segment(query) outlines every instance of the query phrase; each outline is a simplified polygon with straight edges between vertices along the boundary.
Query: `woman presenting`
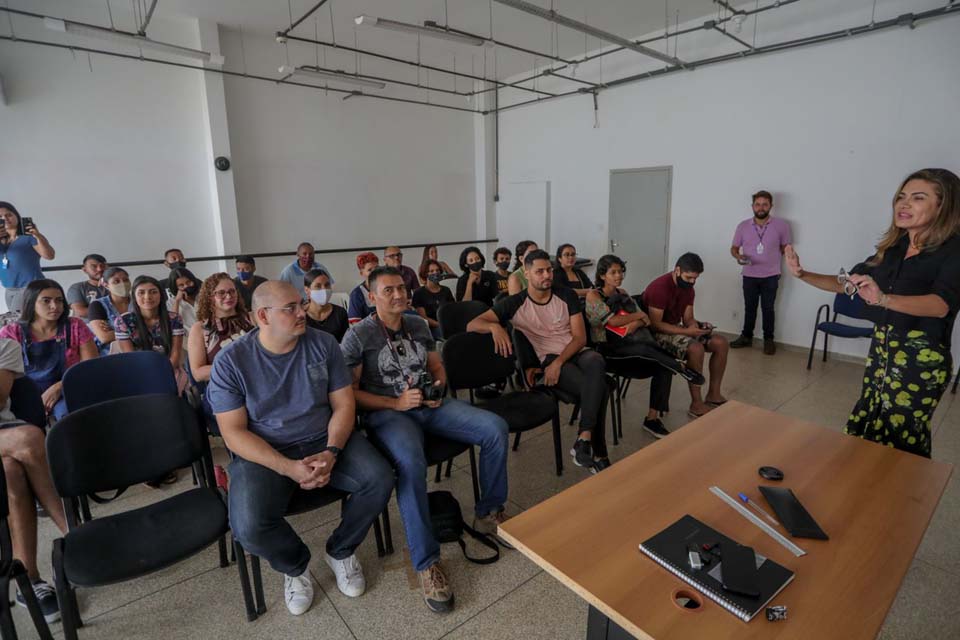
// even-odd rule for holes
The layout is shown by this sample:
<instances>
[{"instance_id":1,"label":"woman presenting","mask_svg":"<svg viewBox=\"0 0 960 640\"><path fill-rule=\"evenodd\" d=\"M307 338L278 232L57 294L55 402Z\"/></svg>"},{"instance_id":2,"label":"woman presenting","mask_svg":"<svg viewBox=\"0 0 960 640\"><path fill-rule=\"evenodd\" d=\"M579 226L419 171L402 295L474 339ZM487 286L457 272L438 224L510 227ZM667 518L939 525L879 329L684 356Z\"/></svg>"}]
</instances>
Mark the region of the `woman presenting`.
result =
<instances>
[{"instance_id":1,"label":"woman presenting","mask_svg":"<svg viewBox=\"0 0 960 640\"><path fill-rule=\"evenodd\" d=\"M859 296L866 302L875 330L867 359L862 392L844 428L845 433L927 457L931 456L931 419L953 371L949 342L960 302L960 177L945 169L924 169L907 176L893 198L893 221L876 246L876 253L865 262L855 266L848 277L818 274L804 270L792 245L785 248L787 264L793 275L816 287L831 292Z\"/></svg>"}]
</instances>

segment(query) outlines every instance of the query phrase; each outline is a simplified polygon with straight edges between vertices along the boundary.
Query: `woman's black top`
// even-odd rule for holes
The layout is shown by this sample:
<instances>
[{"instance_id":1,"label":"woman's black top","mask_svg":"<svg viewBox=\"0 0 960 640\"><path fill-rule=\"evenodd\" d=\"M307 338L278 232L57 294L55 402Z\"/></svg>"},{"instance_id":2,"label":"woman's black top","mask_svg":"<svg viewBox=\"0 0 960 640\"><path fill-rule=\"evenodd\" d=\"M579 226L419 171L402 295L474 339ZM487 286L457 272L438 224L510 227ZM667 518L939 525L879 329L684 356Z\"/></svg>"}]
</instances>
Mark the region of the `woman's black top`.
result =
<instances>
[{"instance_id":1,"label":"woman's black top","mask_svg":"<svg viewBox=\"0 0 960 640\"><path fill-rule=\"evenodd\" d=\"M412 304L415 309L423 307L428 318L436 321L438 309L443 305L454 301L453 295L448 287L441 285L439 291L435 293L430 291L426 286L420 288L415 291L413 297Z\"/></svg>"},{"instance_id":2,"label":"woman's black top","mask_svg":"<svg viewBox=\"0 0 960 640\"><path fill-rule=\"evenodd\" d=\"M334 336L339 344L349 327L347 312L342 306L333 303L331 313L322 321L318 321L312 318L308 315L305 320L308 326L328 333Z\"/></svg>"},{"instance_id":3,"label":"woman's black top","mask_svg":"<svg viewBox=\"0 0 960 640\"><path fill-rule=\"evenodd\" d=\"M906 233L901 240L887 251L879 264L872 266L862 263L855 266L850 273L870 275L877 283L882 292L893 295L914 296L934 294L940 296L950 309L944 318L918 317L878 307L868 306L866 314L871 321L881 325L890 325L901 331L919 330L927 334L932 344L949 346L954 323L960 304L960 234L956 234L936 249L921 251L918 255L904 259L910 243Z\"/></svg>"},{"instance_id":4,"label":"woman's black top","mask_svg":"<svg viewBox=\"0 0 960 640\"><path fill-rule=\"evenodd\" d=\"M593 285L585 272L578 268L573 268L574 276L574 280L569 280L566 271L561 267L556 270L557 275L554 281L558 284L573 289L592 289Z\"/></svg>"}]
</instances>

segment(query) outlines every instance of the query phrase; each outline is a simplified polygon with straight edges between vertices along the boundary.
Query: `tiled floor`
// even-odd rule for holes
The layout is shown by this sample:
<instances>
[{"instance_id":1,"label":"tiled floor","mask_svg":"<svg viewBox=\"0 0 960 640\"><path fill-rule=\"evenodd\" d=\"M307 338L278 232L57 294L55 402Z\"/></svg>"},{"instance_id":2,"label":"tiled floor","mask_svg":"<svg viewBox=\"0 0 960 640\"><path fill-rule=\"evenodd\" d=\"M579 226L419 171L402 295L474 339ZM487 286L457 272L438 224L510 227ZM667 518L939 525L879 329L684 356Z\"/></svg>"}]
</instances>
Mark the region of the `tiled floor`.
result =
<instances>
[{"instance_id":1,"label":"tiled floor","mask_svg":"<svg viewBox=\"0 0 960 640\"><path fill-rule=\"evenodd\" d=\"M289 615L282 602L281 577L266 566L264 574L268 612L254 623L246 623L235 566L219 569L215 547L182 564L144 579L111 587L80 591L80 603L86 626L80 632L81 638L198 638L203 640L253 638L467 638L582 639L585 634L587 604L516 552L505 552L500 562L486 567L464 562L457 545L443 545L444 560L456 592L457 608L445 617L430 613L423 604L404 547L403 531L394 501L391 508L396 554L378 560L371 535L358 551L369 589L361 599L344 598L319 555L309 567L319 586L313 608L299 619ZM807 373L804 353L782 349L775 357L764 357L757 349L733 352L723 389L728 397L839 429L858 392L861 366L843 362L818 363ZM957 552L957 532L960 528L960 478L953 476L880 635L880 639L960 639L960 556ZM563 477L555 476L549 426L525 435L519 450L509 456L511 511L520 512L587 476L566 459ZM614 462L653 442L639 427L646 405L648 384L635 382L624 405L624 440L610 451ZM960 459L960 402L947 393L935 419L934 458L956 464ZM336 506L295 517L294 525L315 552L322 552L323 542L339 520ZM464 456L455 465L452 478L443 480L438 487L452 489L466 510L472 503L470 481ZM155 500L155 491L137 486L111 505L94 507L98 515L126 509ZM685 410L689 400L685 385L675 383L666 425L674 431L688 422ZM49 581L49 549L56 530L44 519L40 531L41 567ZM25 610L16 607L15 618L21 637L35 637ZM164 494L189 487L187 476ZM569 446L573 428L565 427L565 446ZM469 548L479 555L485 550L472 544ZM856 615L856 603L851 603L851 615ZM53 629L61 636L59 623Z\"/></svg>"}]
</instances>

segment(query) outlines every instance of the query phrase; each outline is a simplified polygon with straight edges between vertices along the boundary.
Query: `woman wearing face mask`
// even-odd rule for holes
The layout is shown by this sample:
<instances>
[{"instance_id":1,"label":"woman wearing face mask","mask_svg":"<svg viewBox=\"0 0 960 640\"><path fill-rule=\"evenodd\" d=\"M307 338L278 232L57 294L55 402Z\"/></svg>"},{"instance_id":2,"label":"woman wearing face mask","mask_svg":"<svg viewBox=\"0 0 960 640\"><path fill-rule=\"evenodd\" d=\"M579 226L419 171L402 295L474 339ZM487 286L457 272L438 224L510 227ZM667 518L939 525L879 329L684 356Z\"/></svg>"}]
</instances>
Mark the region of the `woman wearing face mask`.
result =
<instances>
[{"instance_id":1,"label":"woman wearing face mask","mask_svg":"<svg viewBox=\"0 0 960 640\"><path fill-rule=\"evenodd\" d=\"M88 308L88 325L96 337L97 344L101 355L108 355L115 340L114 324L117 318L129 309L131 286L128 272L120 267L111 267L104 272L103 279L109 292L107 296L99 298L91 302Z\"/></svg>"},{"instance_id":2,"label":"woman wearing face mask","mask_svg":"<svg viewBox=\"0 0 960 640\"><path fill-rule=\"evenodd\" d=\"M304 277L304 289L309 301L306 311L306 321L308 326L328 333L334 336L339 344L349 327L347 312L342 306L331 303L330 298L332 291L329 275L324 271L316 269L307 272Z\"/></svg>"},{"instance_id":3,"label":"woman wearing face mask","mask_svg":"<svg viewBox=\"0 0 960 640\"><path fill-rule=\"evenodd\" d=\"M564 243L557 249L556 260L560 268L555 277L556 284L572 289L582 300L592 288L590 280L584 271L575 267L577 256L576 248L572 244Z\"/></svg>"},{"instance_id":4,"label":"woman wearing face mask","mask_svg":"<svg viewBox=\"0 0 960 640\"><path fill-rule=\"evenodd\" d=\"M534 241L528 240L524 240L517 244L515 254L516 260L514 266L514 271L510 275L508 279L508 294L513 295L527 289L528 284L524 269L523 262L527 254L538 249L538 245Z\"/></svg>"},{"instance_id":5,"label":"woman wearing face mask","mask_svg":"<svg viewBox=\"0 0 960 640\"><path fill-rule=\"evenodd\" d=\"M476 300L491 306L498 292L496 278L492 272L484 270L485 259L479 248L471 246L464 249L461 254L459 262L463 275L458 279L456 297L458 301Z\"/></svg>"},{"instance_id":6,"label":"woman wearing face mask","mask_svg":"<svg viewBox=\"0 0 960 640\"><path fill-rule=\"evenodd\" d=\"M439 260L438 255L438 250L436 245L428 245L424 247L422 259L418 273L425 273L425 265L430 260L436 261L441 265L442 273L445 277L455 277L455 274L451 268L446 262ZM420 278L421 284L425 285L427 281L421 276Z\"/></svg>"},{"instance_id":7,"label":"woman wearing face mask","mask_svg":"<svg viewBox=\"0 0 960 640\"><path fill-rule=\"evenodd\" d=\"M421 267L420 277L427 284L414 292L412 304L417 313L426 320L435 338L439 339L441 337L439 324L437 320L438 309L443 305L454 301L454 297L449 288L438 283L444 278L443 266L438 261L429 259Z\"/></svg>"},{"instance_id":8,"label":"woman wearing face mask","mask_svg":"<svg viewBox=\"0 0 960 640\"><path fill-rule=\"evenodd\" d=\"M253 329L255 325L252 321L233 279L226 273L215 273L203 282L197 301L197 321L189 332L188 351L190 370L194 380L201 383L209 380L214 358L221 349Z\"/></svg>"},{"instance_id":9,"label":"woman wearing face mask","mask_svg":"<svg viewBox=\"0 0 960 640\"><path fill-rule=\"evenodd\" d=\"M25 287L32 281L44 278L40 265L40 258L51 260L55 257L55 251L46 239L32 223L24 227L19 212L11 203L0 201L0 282L5 290L5 300L8 311L21 311L21 298Z\"/></svg>"},{"instance_id":10,"label":"woman wearing face mask","mask_svg":"<svg viewBox=\"0 0 960 640\"><path fill-rule=\"evenodd\" d=\"M70 318L62 287L54 280L43 279L33 281L24 289L22 314L19 322L6 325L0 331L0 337L15 340L21 345L25 375L35 382L41 391L43 403L47 412L57 420L66 415L66 407L62 397L62 377L67 369L80 361L95 358L98 354L93 335L81 318Z\"/></svg>"},{"instance_id":11,"label":"woman wearing face mask","mask_svg":"<svg viewBox=\"0 0 960 640\"><path fill-rule=\"evenodd\" d=\"M166 301L168 310L178 314L181 318L185 331L190 331L193 325L197 322L196 305L200 287L200 282L189 269L179 267L171 270L169 280L169 296Z\"/></svg>"}]
</instances>

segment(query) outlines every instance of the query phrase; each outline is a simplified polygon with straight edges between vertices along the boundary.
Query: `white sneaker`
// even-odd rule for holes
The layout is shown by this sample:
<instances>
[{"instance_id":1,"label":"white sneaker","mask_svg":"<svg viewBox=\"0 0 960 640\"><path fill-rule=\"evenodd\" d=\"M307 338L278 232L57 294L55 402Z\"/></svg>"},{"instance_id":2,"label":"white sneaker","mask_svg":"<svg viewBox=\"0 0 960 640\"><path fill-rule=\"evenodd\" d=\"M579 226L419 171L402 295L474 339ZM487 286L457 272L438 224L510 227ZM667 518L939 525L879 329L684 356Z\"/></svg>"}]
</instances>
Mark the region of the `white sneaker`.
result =
<instances>
[{"instance_id":1,"label":"white sneaker","mask_svg":"<svg viewBox=\"0 0 960 640\"><path fill-rule=\"evenodd\" d=\"M293 577L284 575L284 592L286 605L291 614L296 615L301 615L309 609L312 603L314 596L314 589L310 578L309 571L305 571L301 576Z\"/></svg>"},{"instance_id":2,"label":"white sneaker","mask_svg":"<svg viewBox=\"0 0 960 640\"><path fill-rule=\"evenodd\" d=\"M355 554L339 561L326 553L326 561L328 565L335 574L339 590L345 595L349 597L357 597L363 594L365 590L365 580L361 566Z\"/></svg>"}]
</instances>

